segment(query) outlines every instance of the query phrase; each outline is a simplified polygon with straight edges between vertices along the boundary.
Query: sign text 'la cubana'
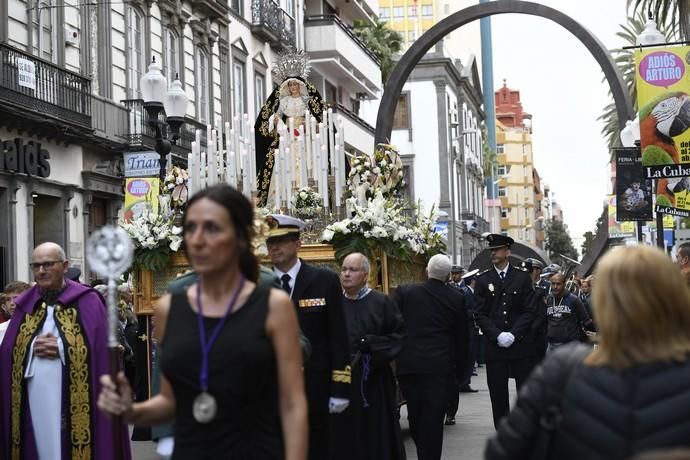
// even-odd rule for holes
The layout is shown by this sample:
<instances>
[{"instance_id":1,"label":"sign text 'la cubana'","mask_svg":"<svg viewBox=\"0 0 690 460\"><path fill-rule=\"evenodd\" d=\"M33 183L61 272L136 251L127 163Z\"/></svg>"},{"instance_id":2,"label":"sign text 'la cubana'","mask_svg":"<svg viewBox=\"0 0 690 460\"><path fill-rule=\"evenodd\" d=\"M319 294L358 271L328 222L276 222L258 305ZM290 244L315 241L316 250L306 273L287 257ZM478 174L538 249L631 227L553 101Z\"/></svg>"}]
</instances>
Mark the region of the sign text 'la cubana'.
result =
<instances>
[{"instance_id":1,"label":"sign text 'la cubana'","mask_svg":"<svg viewBox=\"0 0 690 460\"><path fill-rule=\"evenodd\" d=\"M642 163L646 177L655 180L656 212L686 217L690 216L690 144L690 46L675 46L647 48L635 51Z\"/></svg>"}]
</instances>

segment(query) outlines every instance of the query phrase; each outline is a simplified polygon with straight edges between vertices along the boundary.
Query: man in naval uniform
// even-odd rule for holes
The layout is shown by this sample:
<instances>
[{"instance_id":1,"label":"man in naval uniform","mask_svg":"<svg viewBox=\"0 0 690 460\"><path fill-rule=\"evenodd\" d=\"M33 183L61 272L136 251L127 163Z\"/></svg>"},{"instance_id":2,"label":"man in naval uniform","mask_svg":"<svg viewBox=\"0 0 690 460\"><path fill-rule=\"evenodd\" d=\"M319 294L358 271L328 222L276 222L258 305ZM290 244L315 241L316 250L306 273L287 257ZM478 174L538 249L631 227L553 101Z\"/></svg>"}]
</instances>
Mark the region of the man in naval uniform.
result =
<instances>
[{"instance_id":1,"label":"man in naval uniform","mask_svg":"<svg viewBox=\"0 0 690 460\"><path fill-rule=\"evenodd\" d=\"M329 270L313 266L298 258L298 252L301 247L300 232L304 227L304 223L298 219L285 215L275 214L267 217L269 231L266 243L273 270L283 289L288 293L296 308L301 329L311 344L312 355L305 365L305 386L309 409L309 460L326 460L333 456L333 446L337 444L330 430L333 415L344 411L349 405L349 388L351 381L349 341L342 301L342 289L337 274Z\"/></svg>"},{"instance_id":2,"label":"man in naval uniform","mask_svg":"<svg viewBox=\"0 0 690 460\"><path fill-rule=\"evenodd\" d=\"M535 318L535 295L532 282L529 276L524 270L509 263L510 249L515 240L507 236L498 234L490 234L486 237L491 253L492 267L478 275L475 289L477 320L484 336L487 379L492 407L494 426L498 428L499 420L509 413L508 379L514 376L518 390L526 380L533 366L535 351L530 331Z\"/></svg>"}]
</instances>

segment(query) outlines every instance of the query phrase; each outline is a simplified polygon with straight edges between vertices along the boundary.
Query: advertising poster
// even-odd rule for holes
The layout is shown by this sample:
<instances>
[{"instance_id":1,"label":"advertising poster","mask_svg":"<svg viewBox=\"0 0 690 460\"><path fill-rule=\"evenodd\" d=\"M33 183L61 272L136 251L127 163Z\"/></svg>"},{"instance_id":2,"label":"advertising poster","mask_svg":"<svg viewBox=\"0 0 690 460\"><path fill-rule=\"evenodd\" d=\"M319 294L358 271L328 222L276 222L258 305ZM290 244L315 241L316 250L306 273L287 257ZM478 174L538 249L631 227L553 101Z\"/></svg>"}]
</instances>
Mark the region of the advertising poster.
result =
<instances>
[{"instance_id":1,"label":"advertising poster","mask_svg":"<svg viewBox=\"0 0 690 460\"><path fill-rule=\"evenodd\" d=\"M146 209L152 210L154 213L158 213L159 178L126 178L125 199L124 220L128 222L137 217Z\"/></svg>"},{"instance_id":2,"label":"advertising poster","mask_svg":"<svg viewBox=\"0 0 690 460\"><path fill-rule=\"evenodd\" d=\"M645 176L654 180L654 192L656 196L655 211L673 215L686 217L690 216L690 199L688 195L690 166L690 46L672 46L639 49L635 51L637 95L638 99L642 163Z\"/></svg>"},{"instance_id":3,"label":"advertising poster","mask_svg":"<svg viewBox=\"0 0 690 460\"><path fill-rule=\"evenodd\" d=\"M618 222L616 219L617 211L617 207L616 205L617 199L616 195L610 195L608 198L608 228L609 238L618 238L635 237L635 228L636 226L634 222Z\"/></svg>"},{"instance_id":4,"label":"advertising poster","mask_svg":"<svg viewBox=\"0 0 690 460\"><path fill-rule=\"evenodd\" d=\"M638 148L620 148L615 150L616 158L616 180L617 214L616 218L617 222L632 221L647 221L652 220L652 180L644 178L643 170Z\"/></svg>"}]
</instances>

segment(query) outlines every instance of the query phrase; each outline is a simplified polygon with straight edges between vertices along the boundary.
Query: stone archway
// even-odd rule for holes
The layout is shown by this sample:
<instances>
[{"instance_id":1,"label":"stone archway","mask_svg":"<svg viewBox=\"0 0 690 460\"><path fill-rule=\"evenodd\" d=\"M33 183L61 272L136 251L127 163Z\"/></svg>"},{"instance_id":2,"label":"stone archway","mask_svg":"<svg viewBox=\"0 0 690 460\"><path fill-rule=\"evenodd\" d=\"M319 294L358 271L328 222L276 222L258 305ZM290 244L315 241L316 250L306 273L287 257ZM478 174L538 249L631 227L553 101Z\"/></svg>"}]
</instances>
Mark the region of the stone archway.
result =
<instances>
[{"instance_id":1,"label":"stone archway","mask_svg":"<svg viewBox=\"0 0 690 460\"><path fill-rule=\"evenodd\" d=\"M435 25L419 38L402 57L394 69L385 86L377 116L375 137L376 143L387 142L391 135L393 120L391 116L394 112L403 87L413 69L429 49L451 32L468 23L492 15L511 13L525 14L542 17L558 24L574 35L587 49L599 64L611 89L614 99L621 129L625 126L625 122L635 117L633 105L627 88L610 53L594 35L573 19L560 11L537 3L515 0L498 0L472 6L452 14Z\"/></svg>"}]
</instances>

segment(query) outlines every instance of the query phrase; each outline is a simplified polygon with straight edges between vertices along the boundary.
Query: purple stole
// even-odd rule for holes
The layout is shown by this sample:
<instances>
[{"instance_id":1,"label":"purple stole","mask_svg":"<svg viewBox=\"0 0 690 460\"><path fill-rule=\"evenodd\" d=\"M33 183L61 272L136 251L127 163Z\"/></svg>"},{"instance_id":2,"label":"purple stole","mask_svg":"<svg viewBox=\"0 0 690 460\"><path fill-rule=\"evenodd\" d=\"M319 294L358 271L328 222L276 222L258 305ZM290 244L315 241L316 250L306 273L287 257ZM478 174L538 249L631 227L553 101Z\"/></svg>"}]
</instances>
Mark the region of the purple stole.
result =
<instances>
[{"instance_id":1,"label":"purple stole","mask_svg":"<svg viewBox=\"0 0 690 460\"><path fill-rule=\"evenodd\" d=\"M67 287L60 295L55 306L54 316L65 349L65 364L63 368L62 432L62 459L105 460L121 460L113 458L113 444L112 425L108 418L97 408L96 403L100 388L99 377L110 372L107 345L107 316L106 309L97 291L81 284L66 280ZM0 348L0 460L33 460L38 458L28 402L27 386L24 377L26 362L33 339L41 331L46 315L46 304L41 298L38 287L34 286L16 300L17 307ZM124 460L131 459L127 427L123 426L121 442L125 453Z\"/></svg>"}]
</instances>

